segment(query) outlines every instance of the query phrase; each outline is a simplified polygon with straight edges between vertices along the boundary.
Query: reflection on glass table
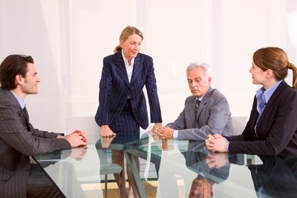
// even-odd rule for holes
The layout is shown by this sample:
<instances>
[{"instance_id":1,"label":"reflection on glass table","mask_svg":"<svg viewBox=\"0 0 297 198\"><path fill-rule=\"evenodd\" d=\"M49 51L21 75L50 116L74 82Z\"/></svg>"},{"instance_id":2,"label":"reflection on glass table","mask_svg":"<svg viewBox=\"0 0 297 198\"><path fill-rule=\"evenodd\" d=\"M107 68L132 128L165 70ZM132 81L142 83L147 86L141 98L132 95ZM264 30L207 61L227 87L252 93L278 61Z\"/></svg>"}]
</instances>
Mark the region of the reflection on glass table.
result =
<instances>
[{"instance_id":1,"label":"reflection on glass table","mask_svg":"<svg viewBox=\"0 0 297 198\"><path fill-rule=\"evenodd\" d=\"M296 193L296 172L295 167L297 158L285 156L279 157L265 157L241 154L211 153L205 146L204 141L189 141L161 140L155 134L143 133L137 134L122 135L118 134L116 138L102 138L98 136L88 137L88 148L83 157L75 158L69 157L73 151L69 150L62 151L60 156L55 157L54 153L35 157L40 164L49 161L55 161L53 165L43 167L45 171L67 197L118 197L122 196L139 197L192 197L206 195L217 197L293 197ZM115 150L116 154L114 161L112 156Z\"/></svg>"}]
</instances>

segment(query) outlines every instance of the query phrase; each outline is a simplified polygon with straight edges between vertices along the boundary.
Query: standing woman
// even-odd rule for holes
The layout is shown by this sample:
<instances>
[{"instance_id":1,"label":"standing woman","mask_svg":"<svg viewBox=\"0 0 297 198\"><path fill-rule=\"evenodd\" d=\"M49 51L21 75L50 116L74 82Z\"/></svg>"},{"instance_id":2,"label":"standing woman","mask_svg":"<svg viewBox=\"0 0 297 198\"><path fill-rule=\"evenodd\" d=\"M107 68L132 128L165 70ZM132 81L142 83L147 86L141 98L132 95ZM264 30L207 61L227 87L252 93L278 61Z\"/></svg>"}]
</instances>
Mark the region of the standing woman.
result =
<instances>
[{"instance_id":1,"label":"standing woman","mask_svg":"<svg viewBox=\"0 0 297 198\"><path fill-rule=\"evenodd\" d=\"M146 86L150 106L151 122L155 124L152 130L161 128L162 122L160 107L157 91L156 81L154 72L153 61L151 57L140 53L141 45L143 39L143 35L136 27L127 26L122 32L120 36L120 44L115 48L114 52L115 54L108 56L103 59L103 68L100 82L99 101L99 106L95 118L98 125L101 126L101 136L112 136L117 134L115 133L122 133L139 132L139 127L146 129L148 126L148 118L145 97L143 93L143 87Z\"/></svg>"},{"instance_id":2,"label":"standing woman","mask_svg":"<svg viewBox=\"0 0 297 198\"><path fill-rule=\"evenodd\" d=\"M241 153L262 155L275 156L279 154L292 155L297 155L297 72L297 68L291 63L288 60L287 54L281 49L276 47L269 47L265 48L261 48L254 53L252 66L249 72L252 74L253 84L259 84L263 86L256 93L253 104L252 110L250 114L249 120L242 134L237 136L223 137L219 135L209 136L206 142L207 148L213 151L236 153ZM284 80L288 73L288 69L293 70L293 88L287 84Z\"/></svg>"},{"instance_id":3,"label":"standing woman","mask_svg":"<svg viewBox=\"0 0 297 198\"><path fill-rule=\"evenodd\" d=\"M136 27L127 26L122 32L119 39L119 45L114 49L114 54L108 56L103 59L103 68L100 82L99 99L99 106L95 118L98 125L101 126L101 133L102 137L111 136L116 136L116 133L121 133L121 137L125 133L134 135L140 132L140 126L145 130L148 126L148 118L145 97L143 91L143 87L146 86L150 109L151 118L151 122L155 124L151 131L156 131L162 127L162 122L160 106L157 91L156 81L154 72L153 61L151 57L144 54L140 53L141 45L143 39L143 35ZM119 164L122 168L122 178L120 179L119 175L115 175L115 178L120 188L122 197L126 197L127 193L125 187L124 158L123 151L112 151L112 162ZM129 169L127 169L129 184L133 182L130 175ZM139 160L135 156L135 161L139 170Z\"/></svg>"}]
</instances>

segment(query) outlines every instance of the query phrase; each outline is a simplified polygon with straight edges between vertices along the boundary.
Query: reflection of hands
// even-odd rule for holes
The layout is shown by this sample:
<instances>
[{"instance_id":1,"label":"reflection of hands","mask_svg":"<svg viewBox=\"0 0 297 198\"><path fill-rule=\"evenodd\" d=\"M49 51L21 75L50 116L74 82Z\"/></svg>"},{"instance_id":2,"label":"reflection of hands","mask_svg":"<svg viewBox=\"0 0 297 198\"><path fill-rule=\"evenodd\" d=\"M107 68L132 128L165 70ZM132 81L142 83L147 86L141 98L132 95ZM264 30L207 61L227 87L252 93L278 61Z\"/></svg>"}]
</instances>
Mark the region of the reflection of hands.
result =
<instances>
[{"instance_id":1,"label":"reflection of hands","mask_svg":"<svg viewBox=\"0 0 297 198\"><path fill-rule=\"evenodd\" d=\"M157 133L158 129L162 128L162 123L155 123L155 124L151 130L147 132L151 133L149 132L153 132Z\"/></svg>"},{"instance_id":2,"label":"reflection of hands","mask_svg":"<svg viewBox=\"0 0 297 198\"><path fill-rule=\"evenodd\" d=\"M73 158L78 161L81 161L85 156L87 152L87 146L84 146L80 147L71 149L71 153L69 157Z\"/></svg>"},{"instance_id":3,"label":"reflection of hands","mask_svg":"<svg viewBox=\"0 0 297 198\"><path fill-rule=\"evenodd\" d=\"M208 135L208 139L205 140L206 144L206 147L213 152L217 151L218 152L227 152L227 143L226 139L222 136L218 134L214 134L216 135L211 136L213 135Z\"/></svg>"},{"instance_id":4,"label":"reflection of hands","mask_svg":"<svg viewBox=\"0 0 297 198\"><path fill-rule=\"evenodd\" d=\"M109 137L114 136L115 138L116 135L109 127L108 125L102 125L101 128L101 136L104 137Z\"/></svg>"},{"instance_id":5,"label":"reflection of hands","mask_svg":"<svg viewBox=\"0 0 297 198\"><path fill-rule=\"evenodd\" d=\"M164 127L160 128L157 132L159 133L157 133L160 138L165 139L173 139L173 135L174 129L172 129L168 127Z\"/></svg>"},{"instance_id":6,"label":"reflection of hands","mask_svg":"<svg viewBox=\"0 0 297 198\"><path fill-rule=\"evenodd\" d=\"M164 151L169 150L173 150L174 148L172 144L168 144L168 140L166 139L162 139L162 150Z\"/></svg>"},{"instance_id":7,"label":"reflection of hands","mask_svg":"<svg viewBox=\"0 0 297 198\"><path fill-rule=\"evenodd\" d=\"M70 143L71 147L85 146L87 145L87 139L84 132L79 130L75 130L74 132L70 134L65 136L65 139Z\"/></svg>"},{"instance_id":8,"label":"reflection of hands","mask_svg":"<svg viewBox=\"0 0 297 198\"><path fill-rule=\"evenodd\" d=\"M159 137L157 134L158 133L152 132L154 133L150 133L151 137L153 138L155 142L158 142L160 138Z\"/></svg>"},{"instance_id":9,"label":"reflection of hands","mask_svg":"<svg viewBox=\"0 0 297 198\"><path fill-rule=\"evenodd\" d=\"M101 138L101 142L102 148L108 148L110 144L113 140L115 137L116 136L113 136L109 137L103 137Z\"/></svg>"},{"instance_id":10,"label":"reflection of hands","mask_svg":"<svg viewBox=\"0 0 297 198\"><path fill-rule=\"evenodd\" d=\"M207 163L209 168L213 168L213 167L217 169L222 167L223 166L227 163L227 153L209 153L206 158L206 163Z\"/></svg>"}]
</instances>

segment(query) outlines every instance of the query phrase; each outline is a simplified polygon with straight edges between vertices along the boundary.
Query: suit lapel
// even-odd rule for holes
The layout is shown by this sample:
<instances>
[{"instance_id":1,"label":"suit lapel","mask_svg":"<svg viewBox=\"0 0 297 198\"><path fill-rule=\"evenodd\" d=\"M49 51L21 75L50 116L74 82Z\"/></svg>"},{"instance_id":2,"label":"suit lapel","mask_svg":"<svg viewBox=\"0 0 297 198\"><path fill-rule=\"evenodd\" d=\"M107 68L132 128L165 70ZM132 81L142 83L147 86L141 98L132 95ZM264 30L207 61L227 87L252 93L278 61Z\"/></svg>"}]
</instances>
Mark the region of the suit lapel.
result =
<instances>
[{"instance_id":1,"label":"suit lapel","mask_svg":"<svg viewBox=\"0 0 297 198\"><path fill-rule=\"evenodd\" d=\"M127 73L121 51L115 54L115 64L117 68L117 72L118 74L123 80L127 85L129 87L130 87L130 83L129 82Z\"/></svg>"},{"instance_id":2,"label":"suit lapel","mask_svg":"<svg viewBox=\"0 0 297 198\"><path fill-rule=\"evenodd\" d=\"M255 95L254 100L252 110L250 118L250 122L252 126L253 133L251 133L254 139L259 139L256 135L254 128L255 124L256 125L258 114L259 116L257 109L257 100Z\"/></svg>"},{"instance_id":3,"label":"suit lapel","mask_svg":"<svg viewBox=\"0 0 297 198\"><path fill-rule=\"evenodd\" d=\"M266 115L269 111L270 108L272 107L273 103L278 96L288 85L285 81L282 81L272 95L267 104L259 120L256 129L257 127L257 131L259 131L260 125L261 127L262 122Z\"/></svg>"},{"instance_id":4,"label":"suit lapel","mask_svg":"<svg viewBox=\"0 0 297 198\"><path fill-rule=\"evenodd\" d=\"M195 96L192 96L193 100L191 101L189 101L189 111L188 111L184 113L188 113L190 118L189 120L193 121L192 122L193 129L195 126L196 128L196 118L195 120L196 116L196 108L195 104L196 98Z\"/></svg>"},{"instance_id":5,"label":"suit lapel","mask_svg":"<svg viewBox=\"0 0 297 198\"><path fill-rule=\"evenodd\" d=\"M132 76L131 80L130 85L134 85L133 84L136 80L138 76L139 76L143 66L143 61L141 57L142 56L138 56L140 55L138 54L135 59L134 63Z\"/></svg>"},{"instance_id":6,"label":"suit lapel","mask_svg":"<svg viewBox=\"0 0 297 198\"><path fill-rule=\"evenodd\" d=\"M213 90L213 88L209 87L209 88L205 95L204 95L202 100L198 108L198 110L196 116L196 121L198 120L201 112L207 104L207 103L209 99L212 94ZM194 104L195 106L195 102L194 100Z\"/></svg>"}]
</instances>

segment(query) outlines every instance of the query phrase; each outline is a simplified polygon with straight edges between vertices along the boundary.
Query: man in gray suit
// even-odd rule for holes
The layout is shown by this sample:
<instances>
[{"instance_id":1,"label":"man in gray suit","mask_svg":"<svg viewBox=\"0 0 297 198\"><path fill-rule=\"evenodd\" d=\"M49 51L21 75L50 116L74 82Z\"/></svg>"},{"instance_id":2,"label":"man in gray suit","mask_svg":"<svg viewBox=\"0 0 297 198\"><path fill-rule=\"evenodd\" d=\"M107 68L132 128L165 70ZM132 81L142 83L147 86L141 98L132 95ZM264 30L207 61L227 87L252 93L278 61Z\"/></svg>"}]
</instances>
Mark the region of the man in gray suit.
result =
<instances>
[{"instance_id":1,"label":"man in gray suit","mask_svg":"<svg viewBox=\"0 0 297 198\"><path fill-rule=\"evenodd\" d=\"M39 130L33 127L29 121L29 116L24 101L25 97L29 94L38 94L37 84L41 81L38 77L34 62L31 56L15 55L10 55L4 59L0 66L0 82L1 86L0 93L0 177L0 197L45 197L52 196L50 187L46 184L41 188L44 183L36 180L34 175L38 174L30 163L30 156L52 152L56 150L67 149L83 145L87 145L87 141L83 132L78 130L66 136L60 133L56 133ZM34 183L37 185L30 185Z\"/></svg>"},{"instance_id":2,"label":"man in gray suit","mask_svg":"<svg viewBox=\"0 0 297 198\"><path fill-rule=\"evenodd\" d=\"M192 96L187 97L185 103L185 107L176 120L172 123L170 123L158 130L158 136L164 139L193 140L203 140L207 139L207 135L220 134L226 136L234 135L233 127L228 103L224 95L222 94L216 89L211 88L211 74L210 67L204 63L193 62L187 68L187 77L188 83Z\"/></svg>"}]
</instances>

